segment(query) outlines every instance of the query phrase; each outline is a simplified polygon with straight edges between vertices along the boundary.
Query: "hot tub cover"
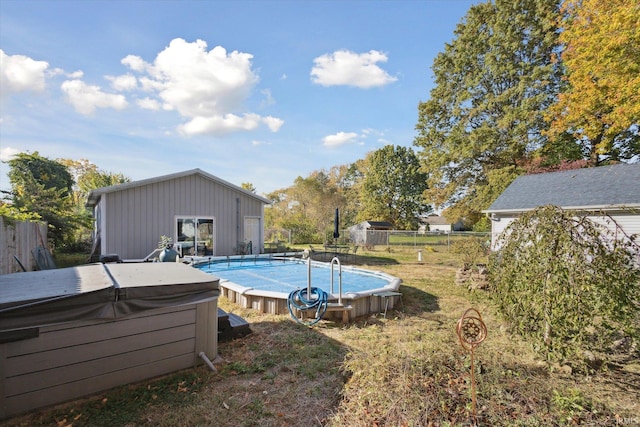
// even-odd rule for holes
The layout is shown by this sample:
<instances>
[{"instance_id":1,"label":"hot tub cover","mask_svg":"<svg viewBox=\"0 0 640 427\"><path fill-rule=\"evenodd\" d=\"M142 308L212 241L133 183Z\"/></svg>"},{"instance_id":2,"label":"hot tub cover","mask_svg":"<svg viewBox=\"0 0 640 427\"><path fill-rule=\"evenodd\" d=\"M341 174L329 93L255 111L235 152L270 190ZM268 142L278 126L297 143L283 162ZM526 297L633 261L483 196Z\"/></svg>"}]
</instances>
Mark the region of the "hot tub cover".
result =
<instances>
[{"instance_id":1,"label":"hot tub cover","mask_svg":"<svg viewBox=\"0 0 640 427\"><path fill-rule=\"evenodd\" d=\"M96 264L60 269L0 275L0 331L49 325L79 320L115 319L145 310L211 301L219 296L218 279L191 267L180 263L123 263L119 264Z\"/></svg>"}]
</instances>

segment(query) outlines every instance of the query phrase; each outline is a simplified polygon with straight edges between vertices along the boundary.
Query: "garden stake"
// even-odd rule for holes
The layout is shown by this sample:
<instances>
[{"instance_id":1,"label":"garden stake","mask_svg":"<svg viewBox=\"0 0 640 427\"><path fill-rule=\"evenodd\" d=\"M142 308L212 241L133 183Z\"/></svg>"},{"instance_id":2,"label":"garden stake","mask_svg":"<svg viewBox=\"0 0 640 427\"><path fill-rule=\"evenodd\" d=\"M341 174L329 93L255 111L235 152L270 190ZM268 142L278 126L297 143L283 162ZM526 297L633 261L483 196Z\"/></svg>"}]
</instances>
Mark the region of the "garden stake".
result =
<instances>
[{"instance_id":1,"label":"garden stake","mask_svg":"<svg viewBox=\"0 0 640 427\"><path fill-rule=\"evenodd\" d=\"M487 328L481 317L480 313L475 308L471 308L466 310L460 319L457 324L456 331L462 347L470 353L471 359L471 383L472 405L472 413L473 425L477 427L476 412L475 370L474 363L474 351L485 339L487 335Z\"/></svg>"}]
</instances>

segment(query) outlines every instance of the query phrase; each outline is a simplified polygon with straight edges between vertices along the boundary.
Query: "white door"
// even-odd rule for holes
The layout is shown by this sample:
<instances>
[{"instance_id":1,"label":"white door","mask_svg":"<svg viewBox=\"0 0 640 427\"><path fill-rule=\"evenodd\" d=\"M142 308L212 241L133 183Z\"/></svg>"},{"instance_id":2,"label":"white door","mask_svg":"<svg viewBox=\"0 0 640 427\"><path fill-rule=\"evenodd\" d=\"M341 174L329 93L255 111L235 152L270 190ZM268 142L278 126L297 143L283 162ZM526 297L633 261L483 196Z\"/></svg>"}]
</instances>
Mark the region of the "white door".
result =
<instances>
[{"instance_id":1,"label":"white door","mask_svg":"<svg viewBox=\"0 0 640 427\"><path fill-rule=\"evenodd\" d=\"M251 241L251 254L258 254L260 250L260 217L244 217L244 241L247 245Z\"/></svg>"}]
</instances>

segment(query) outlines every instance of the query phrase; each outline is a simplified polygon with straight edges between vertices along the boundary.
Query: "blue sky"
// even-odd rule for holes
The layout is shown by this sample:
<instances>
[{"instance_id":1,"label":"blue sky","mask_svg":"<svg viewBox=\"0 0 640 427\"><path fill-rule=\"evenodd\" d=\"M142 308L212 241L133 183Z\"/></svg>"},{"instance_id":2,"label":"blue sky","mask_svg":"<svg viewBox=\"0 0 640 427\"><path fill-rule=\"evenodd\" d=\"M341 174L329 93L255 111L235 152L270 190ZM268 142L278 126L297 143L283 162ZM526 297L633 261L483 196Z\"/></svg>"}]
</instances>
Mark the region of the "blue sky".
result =
<instances>
[{"instance_id":1,"label":"blue sky","mask_svg":"<svg viewBox=\"0 0 640 427\"><path fill-rule=\"evenodd\" d=\"M433 84L431 66L435 57L453 37L453 31L474 1L461 0L331 1L105 1L57 1L0 0L0 157L4 162L17 152L37 152L49 158L87 159L105 171L122 173L134 180L199 168L237 185L250 181L260 195L292 185L297 176L307 176L313 171L356 161L387 144L412 146L419 102L428 99ZM8 189L7 164L0 165L0 188Z\"/></svg>"}]
</instances>

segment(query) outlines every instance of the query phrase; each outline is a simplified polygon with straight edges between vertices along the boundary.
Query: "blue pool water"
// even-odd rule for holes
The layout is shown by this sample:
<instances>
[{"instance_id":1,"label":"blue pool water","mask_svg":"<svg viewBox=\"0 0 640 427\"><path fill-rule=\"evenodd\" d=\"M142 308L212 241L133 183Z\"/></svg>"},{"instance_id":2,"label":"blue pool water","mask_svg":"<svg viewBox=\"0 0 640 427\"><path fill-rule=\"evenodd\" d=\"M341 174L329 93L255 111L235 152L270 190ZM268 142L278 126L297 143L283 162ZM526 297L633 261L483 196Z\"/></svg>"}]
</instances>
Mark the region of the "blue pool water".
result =
<instances>
[{"instance_id":1,"label":"blue pool water","mask_svg":"<svg viewBox=\"0 0 640 427\"><path fill-rule=\"evenodd\" d=\"M253 259L249 260L240 260L203 262L195 265L196 268L220 278L248 288L288 294L292 291L307 287L308 267L306 261L296 260ZM371 271L342 267L342 284L343 294L364 292L383 288L388 285L393 278L384 274ZM311 286L319 288L329 293L331 289L331 267L325 263L312 263L311 280ZM338 293L339 280L338 265L333 265L334 293Z\"/></svg>"}]
</instances>

